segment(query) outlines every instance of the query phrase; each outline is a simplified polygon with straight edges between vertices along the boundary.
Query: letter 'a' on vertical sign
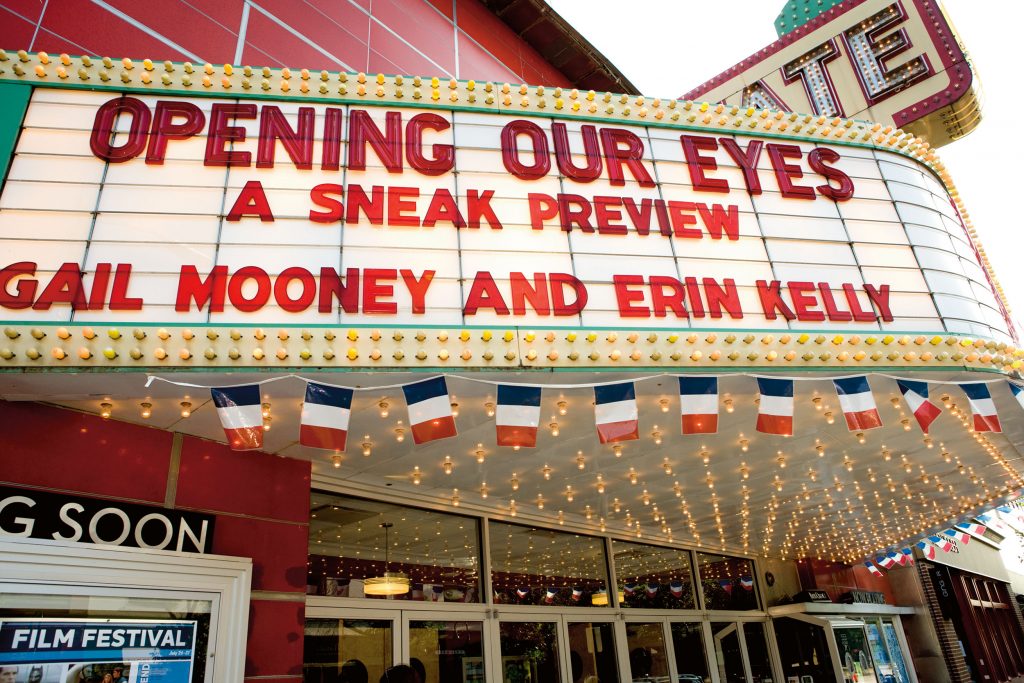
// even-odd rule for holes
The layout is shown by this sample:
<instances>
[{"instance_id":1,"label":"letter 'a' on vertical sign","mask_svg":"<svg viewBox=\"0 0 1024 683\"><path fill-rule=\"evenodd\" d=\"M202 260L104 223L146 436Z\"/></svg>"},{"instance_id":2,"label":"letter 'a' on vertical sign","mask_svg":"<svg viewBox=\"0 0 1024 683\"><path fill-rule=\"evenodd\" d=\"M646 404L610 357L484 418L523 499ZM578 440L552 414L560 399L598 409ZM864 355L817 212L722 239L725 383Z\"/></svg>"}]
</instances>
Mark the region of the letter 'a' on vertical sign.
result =
<instances>
[{"instance_id":1,"label":"letter 'a' on vertical sign","mask_svg":"<svg viewBox=\"0 0 1024 683\"><path fill-rule=\"evenodd\" d=\"M263 421L260 390L259 385L247 385L238 387L218 388L211 388L211 394L230 446L234 450L249 450L262 448L263 443Z\"/></svg>"},{"instance_id":2,"label":"letter 'a' on vertical sign","mask_svg":"<svg viewBox=\"0 0 1024 683\"><path fill-rule=\"evenodd\" d=\"M444 377L437 377L402 386L409 413L409 422L413 435L414 443L421 444L432 441L456 436L457 432L449 396Z\"/></svg>"}]
</instances>

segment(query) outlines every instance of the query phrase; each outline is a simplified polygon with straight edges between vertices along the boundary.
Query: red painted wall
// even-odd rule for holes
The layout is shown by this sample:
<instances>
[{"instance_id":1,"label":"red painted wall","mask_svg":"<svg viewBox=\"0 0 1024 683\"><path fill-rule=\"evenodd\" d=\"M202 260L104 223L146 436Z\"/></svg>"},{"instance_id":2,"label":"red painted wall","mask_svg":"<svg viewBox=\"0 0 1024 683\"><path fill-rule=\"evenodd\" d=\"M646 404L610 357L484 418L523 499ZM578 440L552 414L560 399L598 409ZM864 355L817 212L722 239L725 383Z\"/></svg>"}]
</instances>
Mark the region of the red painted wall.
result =
<instances>
[{"instance_id":1,"label":"red painted wall","mask_svg":"<svg viewBox=\"0 0 1024 683\"><path fill-rule=\"evenodd\" d=\"M163 0L151 3L140 0L110 0L102 4L87 0L62 0L45 3L38 0L0 0L0 48L143 59L220 63L462 78L505 82L568 86L573 84L477 0L336 0L329 2L288 0Z\"/></svg>"},{"instance_id":2,"label":"red painted wall","mask_svg":"<svg viewBox=\"0 0 1024 683\"><path fill-rule=\"evenodd\" d=\"M834 602L838 602L839 596L849 591L854 590L881 592L885 594L887 604L894 605L900 604L886 576L878 577L873 575L863 566L854 566L813 559L802 559L797 564L801 585L805 589L825 590Z\"/></svg>"},{"instance_id":3,"label":"red painted wall","mask_svg":"<svg viewBox=\"0 0 1024 683\"><path fill-rule=\"evenodd\" d=\"M262 600L257 592L251 601L246 676L285 682L301 680L302 646L307 553L310 476L310 463L257 452L233 452L224 445L186 436L182 442L173 507L215 514L213 553L253 558L253 590L295 594L292 601ZM0 434L0 483L163 506L167 495L172 456L172 433L39 404L0 401L0 425L19 425Z\"/></svg>"}]
</instances>

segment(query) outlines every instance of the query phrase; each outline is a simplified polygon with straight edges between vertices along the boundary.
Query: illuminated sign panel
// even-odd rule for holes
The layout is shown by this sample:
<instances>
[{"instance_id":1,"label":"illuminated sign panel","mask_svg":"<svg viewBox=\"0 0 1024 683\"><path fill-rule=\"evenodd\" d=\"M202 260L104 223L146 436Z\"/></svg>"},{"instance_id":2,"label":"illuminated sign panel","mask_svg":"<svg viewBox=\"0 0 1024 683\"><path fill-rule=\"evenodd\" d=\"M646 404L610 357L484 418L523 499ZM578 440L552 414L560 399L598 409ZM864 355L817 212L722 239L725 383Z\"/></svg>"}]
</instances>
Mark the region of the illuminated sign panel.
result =
<instances>
[{"instance_id":1,"label":"illuminated sign panel","mask_svg":"<svg viewBox=\"0 0 1024 683\"><path fill-rule=\"evenodd\" d=\"M972 70L957 38L938 3L931 0L847 1L794 30L744 61L687 93L684 98L780 110L808 112L830 117L841 116L892 124L928 139L936 147L970 133L980 121L980 107L974 91Z\"/></svg>"},{"instance_id":2,"label":"illuminated sign panel","mask_svg":"<svg viewBox=\"0 0 1024 683\"><path fill-rule=\"evenodd\" d=\"M1007 326L983 269L943 185L918 161L884 150L707 131L446 110L139 96L37 88L34 93L0 202L2 316L13 321L261 324L533 325L744 329L829 327L861 330L944 331L1007 338Z\"/></svg>"}]
</instances>

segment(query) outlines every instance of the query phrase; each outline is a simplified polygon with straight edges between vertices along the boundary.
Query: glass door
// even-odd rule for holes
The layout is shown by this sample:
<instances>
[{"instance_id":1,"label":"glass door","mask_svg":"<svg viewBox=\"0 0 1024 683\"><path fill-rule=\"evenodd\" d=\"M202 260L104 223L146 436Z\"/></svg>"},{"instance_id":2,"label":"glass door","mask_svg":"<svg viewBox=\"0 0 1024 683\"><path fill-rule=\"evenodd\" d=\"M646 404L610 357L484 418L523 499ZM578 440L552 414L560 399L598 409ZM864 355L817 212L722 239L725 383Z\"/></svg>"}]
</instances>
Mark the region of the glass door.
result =
<instances>
[{"instance_id":1,"label":"glass door","mask_svg":"<svg viewBox=\"0 0 1024 683\"><path fill-rule=\"evenodd\" d=\"M734 622L712 622L711 627L719 681L723 683L747 683L743 654L739 637L739 625Z\"/></svg>"},{"instance_id":2,"label":"glass door","mask_svg":"<svg viewBox=\"0 0 1024 683\"><path fill-rule=\"evenodd\" d=\"M378 681L385 671L397 662L400 649L400 613L386 610L330 609L308 607L306 613L304 636L303 673L305 683L353 683L361 681Z\"/></svg>"},{"instance_id":3,"label":"glass door","mask_svg":"<svg viewBox=\"0 0 1024 683\"><path fill-rule=\"evenodd\" d=\"M847 683L878 683L875 668L869 648L869 641L863 624L853 625L834 625L833 629L843 675Z\"/></svg>"},{"instance_id":4,"label":"glass door","mask_svg":"<svg viewBox=\"0 0 1024 683\"><path fill-rule=\"evenodd\" d=\"M570 669L573 675L572 683L619 683L619 668L616 653L614 621L572 621L572 617L566 617L566 628L570 661Z\"/></svg>"},{"instance_id":5,"label":"glass door","mask_svg":"<svg viewBox=\"0 0 1024 683\"><path fill-rule=\"evenodd\" d=\"M566 646L562 619L555 615L548 616L536 613L528 614L512 614L502 611L497 625L498 637L497 654L499 675L491 679L504 683L572 683L577 680L577 672L567 668L575 665L566 661Z\"/></svg>"},{"instance_id":6,"label":"glass door","mask_svg":"<svg viewBox=\"0 0 1024 683\"><path fill-rule=\"evenodd\" d=\"M488 663L485 655L484 616L480 611L464 612L460 611L432 612L408 610L402 613L402 630L405 635L402 662L410 665L419 675L422 683L485 683Z\"/></svg>"},{"instance_id":7,"label":"glass door","mask_svg":"<svg viewBox=\"0 0 1024 683\"><path fill-rule=\"evenodd\" d=\"M711 672L708 664L707 651L705 644L704 625L700 622L678 622L670 622L670 629L677 680L680 683L711 683Z\"/></svg>"},{"instance_id":8,"label":"glass door","mask_svg":"<svg viewBox=\"0 0 1024 683\"><path fill-rule=\"evenodd\" d=\"M625 640L628 653L628 663L631 681L635 683L672 680L670 668L670 659L666 636L666 621L662 619L652 619L641 621L626 621L625 626Z\"/></svg>"}]
</instances>

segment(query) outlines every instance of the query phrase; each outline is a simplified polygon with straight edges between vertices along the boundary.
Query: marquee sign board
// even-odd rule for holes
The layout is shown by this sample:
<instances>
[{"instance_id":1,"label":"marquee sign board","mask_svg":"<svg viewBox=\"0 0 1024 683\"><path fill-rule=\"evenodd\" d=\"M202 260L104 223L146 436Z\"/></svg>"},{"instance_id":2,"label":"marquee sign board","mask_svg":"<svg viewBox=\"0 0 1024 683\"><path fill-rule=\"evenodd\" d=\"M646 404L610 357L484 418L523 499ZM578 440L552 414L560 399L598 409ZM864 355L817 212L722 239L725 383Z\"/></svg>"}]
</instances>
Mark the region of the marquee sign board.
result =
<instances>
[{"instance_id":1,"label":"marquee sign board","mask_svg":"<svg viewBox=\"0 0 1024 683\"><path fill-rule=\"evenodd\" d=\"M894 125L927 139L934 146L942 146L971 132L980 123L981 113L970 62L939 3L932 0L846 0L685 95L684 98L791 111L805 111L827 116L843 116Z\"/></svg>"},{"instance_id":2,"label":"marquee sign board","mask_svg":"<svg viewBox=\"0 0 1024 683\"><path fill-rule=\"evenodd\" d=\"M508 86L448 83L449 105L439 103L443 84L376 77L378 101L366 101L368 78L356 77L358 96L315 98L303 76L304 97L236 97L228 91L240 75L226 66L221 90L200 96L138 88L33 88L0 200L0 309L5 320L68 338L59 325L220 326L317 327L530 327L745 331L765 329L976 336L1005 343L1012 333L986 268L947 189L924 159L927 149L905 136L889 141L866 124L709 107L557 90L551 93L553 116L544 90L520 88L518 112ZM166 354L165 344L137 331L142 353ZM7 335L33 361L30 338ZM321 73L321 82L348 82L348 76ZM85 361L102 350L90 344L78 351ZM131 83L133 64L125 59L121 81ZM401 352L378 345L378 359ZM283 72L279 89L288 93L290 73ZM401 99L413 84L413 106ZM350 361L367 349L350 348Z\"/></svg>"}]
</instances>

